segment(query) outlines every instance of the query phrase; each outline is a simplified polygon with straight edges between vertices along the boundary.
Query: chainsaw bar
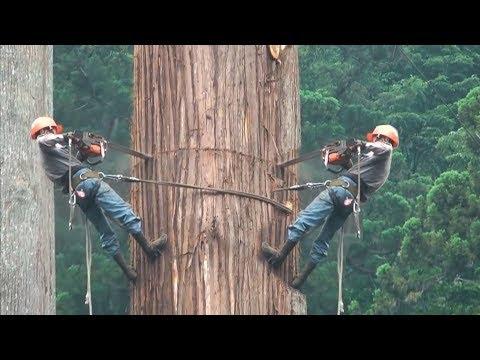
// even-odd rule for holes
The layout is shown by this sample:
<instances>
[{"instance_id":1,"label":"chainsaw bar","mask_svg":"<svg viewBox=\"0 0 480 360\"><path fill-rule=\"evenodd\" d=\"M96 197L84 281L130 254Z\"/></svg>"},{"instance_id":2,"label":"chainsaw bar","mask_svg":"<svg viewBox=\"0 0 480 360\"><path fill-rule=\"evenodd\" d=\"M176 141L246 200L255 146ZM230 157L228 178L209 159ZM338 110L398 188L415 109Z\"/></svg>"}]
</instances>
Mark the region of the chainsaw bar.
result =
<instances>
[{"instance_id":1,"label":"chainsaw bar","mask_svg":"<svg viewBox=\"0 0 480 360\"><path fill-rule=\"evenodd\" d=\"M108 148L138 157L145 159L145 160L152 159L152 156L148 154L143 153L118 144L107 141Z\"/></svg>"}]
</instances>

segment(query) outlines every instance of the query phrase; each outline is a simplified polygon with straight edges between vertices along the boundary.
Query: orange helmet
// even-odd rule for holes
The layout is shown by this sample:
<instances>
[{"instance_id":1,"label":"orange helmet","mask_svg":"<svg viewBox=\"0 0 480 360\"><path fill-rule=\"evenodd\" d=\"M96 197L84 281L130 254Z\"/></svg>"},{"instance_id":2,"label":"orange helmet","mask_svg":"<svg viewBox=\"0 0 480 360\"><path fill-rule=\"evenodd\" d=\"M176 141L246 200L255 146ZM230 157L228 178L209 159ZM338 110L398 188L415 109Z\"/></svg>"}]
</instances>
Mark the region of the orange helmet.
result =
<instances>
[{"instance_id":1,"label":"orange helmet","mask_svg":"<svg viewBox=\"0 0 480 360\"><path fill-rule=\"evenodd\" d=\"M40 131L45 128L50 127L54 128L55 133L58 134L62 133L63 129L63 126L56 123L52 118L48 117L40 117L36 119L32 123L31 127L30 134L31 139L36 139Z\"/></svg>"},{"instance_id":2,"label":"orange helmet","mask_svg":"<svg viewBox=\"0 0 480 360\"><path fill-rule=\"evenodd\" d=\"M399 139L398 132L393 126L389 125L378 125L372 132L367 134L366 137L367 141L372 142L374 139L375 135L382 135L386 137L392 141L393 145L394 149L395 148L399 146Z\"/></svg>"}]
</instances>

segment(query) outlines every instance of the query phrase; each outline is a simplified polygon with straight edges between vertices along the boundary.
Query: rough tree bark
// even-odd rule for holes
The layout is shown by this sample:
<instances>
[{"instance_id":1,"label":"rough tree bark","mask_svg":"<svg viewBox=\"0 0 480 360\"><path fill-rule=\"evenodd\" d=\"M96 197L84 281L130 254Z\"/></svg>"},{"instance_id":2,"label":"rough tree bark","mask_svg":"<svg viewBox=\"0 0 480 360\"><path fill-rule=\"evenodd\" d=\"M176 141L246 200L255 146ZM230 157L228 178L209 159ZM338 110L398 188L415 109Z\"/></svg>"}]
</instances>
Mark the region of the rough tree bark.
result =
<instances>
[{"instance_id":1,"label":"rough tree bark","mask_svg":"<svg viewBox=\"0 0 480 360\"><path fill-rule=\"evenodd\" d=\"M131 194L133 206L143 219L147 235L152 238L165 231L169 238L169 247L159 261L150 263L138 247L132 243L132 260L139 274L139 279L131 292L131 314L301 314L306 312L305 296L285 285L297 271L298 249L293 252L281 269L272 272L259 255L262 238L278 246L285 240L286 227L298 210L298 199L295 193L271 195L270 191L277 186L296 183L297 173L294 167L281 171L274 165L297 154L300 138L298 55L295 47L287 47L281 57L281 64L271 60L266 45L256 46L136 46L134 52L135 112L132 124L132 143L134 148L153 155L153 161L134 160L133 175L144 178L158 179L219 188L239 190L270 197L293 206L293 214L288 216L265 202L231 195L214 195L193 190L149 185L133 185Z\"/></svg>"},{"instance_id":2,"label":"rough tree bark","mask_svg":"<svg viewBox=\"0 0 480 360\"><path fill-rule=\"evenodd\" d=\"M0 314L55 314L55 278L53 188L43 172L35 143L28 138L31 122L38 116L52 114L52 46L20 46L0 46L0 248Z\"/></svg>"}]
</instances>

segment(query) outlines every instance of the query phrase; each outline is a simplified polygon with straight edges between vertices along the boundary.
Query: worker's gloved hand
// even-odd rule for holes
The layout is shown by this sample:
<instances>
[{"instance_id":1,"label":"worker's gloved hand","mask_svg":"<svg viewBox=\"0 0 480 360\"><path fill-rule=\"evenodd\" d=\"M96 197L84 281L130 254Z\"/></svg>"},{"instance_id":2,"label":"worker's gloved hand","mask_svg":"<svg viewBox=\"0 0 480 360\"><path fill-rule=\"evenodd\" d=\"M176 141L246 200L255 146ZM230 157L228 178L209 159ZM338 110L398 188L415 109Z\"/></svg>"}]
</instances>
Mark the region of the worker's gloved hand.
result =
<instances>
[{"instance_id":1,"label":"worker's gloved hand","mask_svg":"<svg viewBox=\"0 0 480 360\"><path fill-rule=\"evenodd\" d=\"M68 139L72 139L72 143L76 144L80 142L83 136L83 132L78 130L73 131L75 132L68 132L63 135L65 141L68 141Z\"/></svg>"},{"instance_id":2,"label":"worker's gloved hand","mask_svg":"<svg viewBox=\"0 0 480 360\"><path fill-rule=\"evenodd\" d=\"M364 141L352 138L346 141L346 146L351 150L355 150L359 145L361 149L362 150L365 148L366 144L366 142Z\"/></svg>"},{"instance_id":3,"label":"worker's gloved hand","mask_svg":"<svg viewBox=\"0 0 480 360\"><path fill-rule=\"evenodd\" d=\"M63 136L64 141L68 142L69 139L72 139L73 141L73 132L66 132L68 133L64 133Z\"/></svg>"},{"instance_id":4,"label":"worker's gloved hand","mask_svg":"<svg viewBox=\"0 0 480 360\"><path fill-rule=\"evenodd\" d=\"M341 160L341 155L338 153L332 153L328 155L328 163L331 164L335 165L336 164Z\"/></svg>"}]
</instances>

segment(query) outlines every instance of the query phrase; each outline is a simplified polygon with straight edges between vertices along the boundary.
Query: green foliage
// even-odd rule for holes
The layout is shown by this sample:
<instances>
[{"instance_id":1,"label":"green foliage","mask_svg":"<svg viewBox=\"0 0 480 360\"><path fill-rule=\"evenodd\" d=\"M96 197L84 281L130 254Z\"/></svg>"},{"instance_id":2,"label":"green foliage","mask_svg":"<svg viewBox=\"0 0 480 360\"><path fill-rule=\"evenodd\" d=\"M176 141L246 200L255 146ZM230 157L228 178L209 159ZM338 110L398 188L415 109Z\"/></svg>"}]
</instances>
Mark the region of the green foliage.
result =
<instances>
[{"instance_id":1,"label":"green foliage","mask_svg":"<svg viewBox=\"0 0 480 360\"><path fill-rule=\"evenodd\" d=\"M480 86L473 89L469 92L465 98L461 99L458 103L458 114L459 118L463 120L471 126L480 126Z\"/></svg>"},{"instance_id":2,"label":"green foliage","mask_svg":"<svg viewBox=\"0 0 480 360\"><path fill-rule=\"evenodd\" d=\"M84 45L80 46L54 46L54 117L68 129L88 130L99 133L118 143L128 145L130 140L129 123L132 110L132 85L133 55L131 46L103 46ZM85 245L85 232L81 212L78 208L74 227L70 233L67 229L68 219L67 197L57 190L55 194L56 228L56 266L57 314L88 314L88 307L84 304L86 288ZM96 230L90 225L93 245L92 284L93 310L95 314L126 314L128 305L128 284L123 275L111 258L107 256L99 246L100 240ZM128 173L129 160L126 156L110 152L107 160L99 166L103 171L110 172ZM113 224L120 241L123 253L127 253L126 233ZM116 189L124 198L129 199L128 187L115 185Z\"/></svg>"},{"instance_id":3,"label":"green foliage","mask_svg":"<svg viewBox=\"0 0 480 360\"><path fill-rule=\"evenodd\" d=\"M480 46L403 46L404 51L415 64L416 69L395 46L305 46L300 49L303 149L314 150L332 138L351 136L360 137L378 124L389 123L397 127L400 135L400 147L394 152L391 175L384 187L363 206L364 238L362 242L351 240L347 252L347 267L344 278L344 301L347 314L474 314L480 311L478 292L480 287L480 196L480 176L477 144L471 140L461 123L467 124L471 133L480 127L480 89L478 75L480 68ZM336 241L332 241L329 255L324 264L316 269L306 285L310 314L332 314L336 312ZM311 237L303 242L302 260L307 259ZM314 177L321 178L320 169ZM418 74L416 68L424 74L426 78Z\"/></svg>"}]
</instances>

